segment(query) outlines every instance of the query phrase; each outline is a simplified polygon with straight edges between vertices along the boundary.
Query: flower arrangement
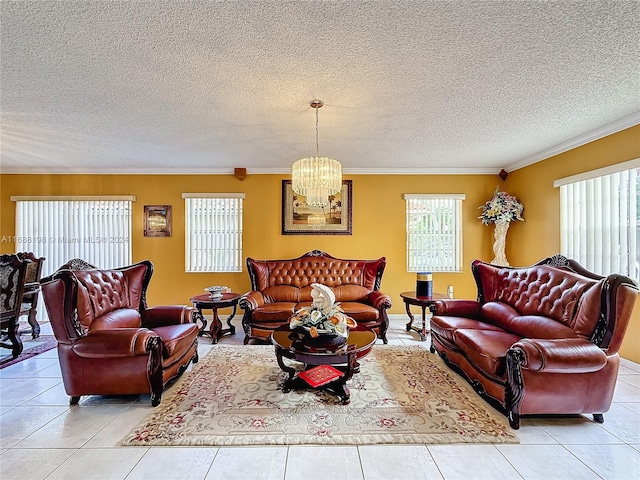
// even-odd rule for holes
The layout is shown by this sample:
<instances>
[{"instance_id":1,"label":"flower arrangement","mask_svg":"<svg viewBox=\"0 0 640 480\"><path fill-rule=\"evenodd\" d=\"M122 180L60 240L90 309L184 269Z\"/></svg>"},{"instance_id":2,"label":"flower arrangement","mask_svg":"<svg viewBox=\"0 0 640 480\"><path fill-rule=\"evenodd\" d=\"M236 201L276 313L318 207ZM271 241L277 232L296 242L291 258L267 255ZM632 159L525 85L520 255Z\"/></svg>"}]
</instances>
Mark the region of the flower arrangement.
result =
<instances>
[{"instance_id":1,"label":"flower arrangement","mask_svg":"<svg viewBox=\"0 0 640 480\"><path fill-rule=\"evenodd\" d=\"M524 221L522 215L524 207L520 202L517 197L511 195L496 188L493 197L482 206L477 208L482 209L482 214L478 218L486 225L493 223L505 223L513 221Z\"/></svg>"},{"instance_id":2,"label":"flower arrangement","mask_svg":"<svg viewBox=\"0 0 640 480\"><path fill-rule=\"evenodd\" d=\"M346 338L348 334L349 321L354 321L345 315L339 303L335 303L335 296L332 290L324 285L315 283L310 286L312 286L312 305L298 309L291 318L289 323L290 329L301 327L308 331L311 338L317 338L322 334L332 334Z\"/></svg>"}]
</instances>

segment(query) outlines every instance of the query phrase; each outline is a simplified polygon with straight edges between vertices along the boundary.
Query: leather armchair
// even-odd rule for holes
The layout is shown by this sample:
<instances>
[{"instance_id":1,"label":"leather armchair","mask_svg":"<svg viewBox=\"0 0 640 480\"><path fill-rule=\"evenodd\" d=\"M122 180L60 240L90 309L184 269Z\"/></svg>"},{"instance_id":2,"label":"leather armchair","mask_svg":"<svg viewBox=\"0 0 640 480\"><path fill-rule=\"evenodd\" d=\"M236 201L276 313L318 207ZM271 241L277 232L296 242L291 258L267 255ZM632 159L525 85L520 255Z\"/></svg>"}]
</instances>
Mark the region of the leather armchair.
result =
<instances>
[{"instance_id":1,"label":"leather armchair","mask_svg":"<svg viewBox=\"0 0 640 480\"><path fill-rule=\"evenodd\" d=\"M148 260L134 265L108 270L91 269L85 270L62 269L42 281L42 292L53 331L58 343L58 352L65 390L71 398L70 403L77 404L81 395L114 395L150 393L152 406L158 406L166 383L184 372L191 361L198 362L197 343L198 327L194 320L197 310L184 306L161 306L149 308L146 302L146 291L153 272L153 264Z\"/></svg>"}]
</instances>

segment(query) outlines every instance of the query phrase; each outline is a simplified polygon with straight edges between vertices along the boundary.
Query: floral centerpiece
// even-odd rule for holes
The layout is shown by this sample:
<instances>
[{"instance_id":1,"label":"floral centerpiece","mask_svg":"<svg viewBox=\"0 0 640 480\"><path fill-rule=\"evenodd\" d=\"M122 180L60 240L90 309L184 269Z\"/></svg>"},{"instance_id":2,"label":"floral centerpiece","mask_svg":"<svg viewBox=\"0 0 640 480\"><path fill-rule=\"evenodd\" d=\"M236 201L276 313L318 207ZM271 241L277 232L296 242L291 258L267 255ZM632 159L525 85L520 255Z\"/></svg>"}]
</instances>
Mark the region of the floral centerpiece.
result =
<instances>
[{"instance_id":1,"label":"floral centerpiece","mask_svg":"<svg viewBox=\"0 0 640 480\"><path fill-rule=\"evenodd\" d=\"M508 223L512 221L524 221L522 215L524 207L517 197L511 195L496 188L493 197L482 206L477 208L482 209L482 213L478 218L486 225L493 223Z\"/></svg>"},{"instance_id":2,"label":"floral centerpiece","mask_svg":"<svg viewBox=\"0 0 640 480\"><path fill-rule=\"evenodd\" d=\"M307 332L311 338L316 339L323 335L330 335L333 337L340 337L346 340L349 326L354 326L355 322L349 316L345 315L339 303L335 303L335 296L332 290L326 285L314 283L311 286L312 305L301 308L294 313L289 322L290 329L302 328Z\"/></svg>"}]
</instances>

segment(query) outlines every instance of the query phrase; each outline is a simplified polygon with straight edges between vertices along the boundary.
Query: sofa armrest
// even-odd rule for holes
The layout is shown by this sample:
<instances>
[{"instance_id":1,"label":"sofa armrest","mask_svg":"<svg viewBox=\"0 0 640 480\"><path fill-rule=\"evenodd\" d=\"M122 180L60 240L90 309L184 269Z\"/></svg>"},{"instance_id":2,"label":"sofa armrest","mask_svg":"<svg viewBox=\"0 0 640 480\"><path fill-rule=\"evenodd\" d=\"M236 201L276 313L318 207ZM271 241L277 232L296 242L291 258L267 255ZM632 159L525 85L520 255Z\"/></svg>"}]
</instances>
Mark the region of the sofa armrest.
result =
<instances>
[{"instance_id":1,"label":"sofa armrest","mask_svg":"<svg viewBox=\"0 0 640 480\"><path fill-rule=\"evenodd\" d=\"M390 296L379 291L372 291L369 296L369 300L372 306L378 310L387 309L391 308L392 304Z\"/></svg>"},{"instance_id":2,"label":"sofa armrest","mask_svg":"<svg viewBox=\"0 0 640 480\"><path fill-rule=\"evenodd\" d=\"M111 330L101 330L89 333L85 336L78 339L73 345L73 352L80 356L87 358L105 358L128 357L148 354L150 349L148 345L149 340L158 336L153 332L145 328L120 328Z\"/></svg>"},{"instance_id":3,"label":"sofa armrest","mask_svg":"<svg viewBox=\"0 0 640 480\"><path fill-rule=\"evenodd\" d=\"M550 339L531 339L525 338L512 345L511 349L518 349L524 353L523 367L531 371L537 371L549 373L585 373L598 371L606 365L607 361L606 354L598 346L583 338Z\"/></svg>"},{"instance_id":4,"label":"sofa armrest","mask_svg":"<svg viewBox=\"0 0 640 480\"><path fill-rule=\"evenodd\" d=\"M194 315L197 310L192 307L177 305L173 305L171 306L158 306L147 309L141 312L142 324L143 327L151 329L163 326L167 326L181 324L194 323Z\"/></svg>"},{"instance_id":5,"label":"sofa armrest","mask_svg":"<svg viewBox=\"0 0 640 480\"><path fill-rule=\"evenodd\" d=\"M480 313L481 305L479 302L473 300L453 299L447 300L439 300L434 303L435 309L435 315L441 315L456 316L474 318L478 318Z\"/></svg>"},{"instance_id":6,"label":"sofa armrest","mask_svg":"<svg viewBox=\"0 0 640 480\"><path fill-rule=\"evenodd\" d=\"M250 311L254 310L259 307L263 306L265 303L264 297L262 293L258 291L250 291L242 296L239 301L239 305L242 309Z\"/></svg>"}]
</instances>

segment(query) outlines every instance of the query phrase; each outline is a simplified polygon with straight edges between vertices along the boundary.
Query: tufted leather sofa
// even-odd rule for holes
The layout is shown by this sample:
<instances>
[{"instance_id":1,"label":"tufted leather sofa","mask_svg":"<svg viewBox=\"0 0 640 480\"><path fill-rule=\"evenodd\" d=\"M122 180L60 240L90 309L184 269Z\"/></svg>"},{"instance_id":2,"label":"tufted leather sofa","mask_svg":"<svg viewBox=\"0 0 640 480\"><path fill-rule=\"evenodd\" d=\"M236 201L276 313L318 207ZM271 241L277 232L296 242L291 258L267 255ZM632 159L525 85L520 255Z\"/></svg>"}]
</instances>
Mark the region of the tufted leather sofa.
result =
<instances>
[{"instance_id":1,"label":"tufted leather sofa","mask_svg":"<svg viewBox=\"0 0 640 480\"><path fill-rule=\"evenodd\" d=\"M432 352L437 351L447 364L461 372L480 394L506 413L513 429L519 428L520 414L569 414L592 413L595 421L600 422L611 404L619 365L618 351L638 294L637 285L629 278L619 275L611 275L605 278L587 271L574 261L561 256L549 257L534 266L522 268L500 267L476 260L471 264L478 290L478 300L443 300L435 303L431 326Z\"/></svg>"},{"instance_id":2,"label":"tufted leather sofa","mask_svg":"<svg viewBox=\"0 0 640 480\"><path fill-rule=\"evenodd\" d=\"M61 269L41 282L46 307L58 345L58 352L65 390L71 398L71 404L77 404L81 395L114 395L150 393L152 406L159 405L165 384L185 371L191 361L198 362L197 345L198 327L193 321L196 310L185 306L161 306L148 308L146 302L146 290L153 272L153 264L147 260L134 265L110 270L89 269L81 270Z\"/></svg>"},{"instance_id":3,"label":"tufted leather sofa","mask_svg":"<svg viewBox=\"0 0 640 480\"><path fill-rule=\"evenodd\" d=\"M274 330L287 323L294 311L300 308L311 304L311 283L323 283L332 288L345 313L361 324L374 330L384 343L387 343L386 334L389 322L386 310L391 307L391 300L389 296L379 291L382 276L386 263L385 257L374 260L351 260L339 259L319 250L314 250L294 259L280 260L258 260L247 258L247 267L251 280L252 290L244 295L238 304L245 310L242 323L245 333L245 345L251 340L267 341Z\"/></svg>"}]
</instances>

